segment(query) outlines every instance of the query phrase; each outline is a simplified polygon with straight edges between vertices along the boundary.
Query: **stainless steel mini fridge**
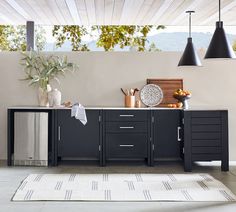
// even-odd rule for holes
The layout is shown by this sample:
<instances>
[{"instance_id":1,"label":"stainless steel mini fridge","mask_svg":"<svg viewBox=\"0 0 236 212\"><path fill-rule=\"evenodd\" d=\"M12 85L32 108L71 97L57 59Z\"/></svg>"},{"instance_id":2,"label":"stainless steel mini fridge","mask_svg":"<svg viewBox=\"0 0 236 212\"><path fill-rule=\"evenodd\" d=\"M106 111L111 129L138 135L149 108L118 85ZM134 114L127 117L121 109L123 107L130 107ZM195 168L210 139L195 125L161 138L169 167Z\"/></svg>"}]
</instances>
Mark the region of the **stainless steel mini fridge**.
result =
<instances>
[{"instance_id":1,"label":"stainless steel mini fridge","mask_svg":"<svg viewBox=\"0 0 236 212\"><path fill-rule=\"evenodd\" d=\"M15 112L14 121L14 165L35 166L47 166L48 164L48 112Z\"/></svg>"}]
</instances>

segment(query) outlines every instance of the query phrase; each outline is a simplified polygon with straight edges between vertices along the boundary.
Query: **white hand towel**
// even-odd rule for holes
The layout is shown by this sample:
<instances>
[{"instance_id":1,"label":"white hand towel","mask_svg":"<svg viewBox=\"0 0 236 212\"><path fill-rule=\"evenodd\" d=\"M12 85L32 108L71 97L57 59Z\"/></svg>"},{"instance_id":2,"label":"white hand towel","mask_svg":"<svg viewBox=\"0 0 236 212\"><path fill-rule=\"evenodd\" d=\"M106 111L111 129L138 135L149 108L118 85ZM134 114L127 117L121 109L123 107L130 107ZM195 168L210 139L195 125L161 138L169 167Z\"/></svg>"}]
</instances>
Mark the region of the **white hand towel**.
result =
<instances>
[{"instance_id":1,"label":"white hand towel","mask_svg":"<svg viewBox=\"0 0 236 212\"><path fill-rule=\"evenodd\" d=\"M85 108L80 104L77 103L73 105L71 111L71 117L75 117L76 119L80 120L82 124L86 125L87 121L87 118Z\"/></svg>"}]
</instances>

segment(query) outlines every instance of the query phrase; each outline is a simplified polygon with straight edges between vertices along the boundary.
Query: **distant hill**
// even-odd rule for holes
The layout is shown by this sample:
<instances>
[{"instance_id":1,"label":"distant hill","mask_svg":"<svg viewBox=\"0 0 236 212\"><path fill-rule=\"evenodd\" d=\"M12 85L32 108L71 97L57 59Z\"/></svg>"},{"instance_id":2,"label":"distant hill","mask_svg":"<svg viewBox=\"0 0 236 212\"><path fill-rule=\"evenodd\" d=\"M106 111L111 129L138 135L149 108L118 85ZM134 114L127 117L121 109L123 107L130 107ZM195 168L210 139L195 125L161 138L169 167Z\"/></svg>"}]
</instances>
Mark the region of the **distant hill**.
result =
<instances>
[{"instance_id":1,"label":"distant hill","mask_svg":"<svg viewBox=\"0 0 236 212\"><path fill-rule=\"evenodd\" d=\"M148 39L147 48L151 43L155 43L156 47L162 51L183 51L186 45L188 34L189 33L183 32L175 32L173 33L161 33L153 36L149 36ZM192 33L193 41L196 48L196 49L207 48L212 37L212 33L204 33L198 32L200 33ZM66 41L62 47L58 49L57 49L53 43L47 43L45 49L47 51L71 51L71 47L70 42ZM96 45L96 41L92 41L87 43L87 44L91 50L92 51L104 51L103 48L98 48ZM230 42L233 43L236 39L236 35L228 34L227 36ZM119 47L115 47L115 51L129 51L130 48L128 47L121 49Z\"/></svg>"},{"instance_id":2,"label":"distant hill","mask_svg":"<svg viewBox=\"0 0 236 212\"><path fill-rule=\"evenodd\" d=\"M149 44L153 42L155 43L156 47L162 50L163 51L181 51L185 48L187 40L188 34L189 33L183 32L175 32L173 33L162 33L152 36L148 37L149 43ZM212 33L204 33L198 32L200 33L192 33L193 42L195 46L196 49L207 48L209 44L212 37ZM236 39L236 35L232 35L231 34L227 35L227 36L230 42L233 43Z\"/></svg>"}]
</instances>

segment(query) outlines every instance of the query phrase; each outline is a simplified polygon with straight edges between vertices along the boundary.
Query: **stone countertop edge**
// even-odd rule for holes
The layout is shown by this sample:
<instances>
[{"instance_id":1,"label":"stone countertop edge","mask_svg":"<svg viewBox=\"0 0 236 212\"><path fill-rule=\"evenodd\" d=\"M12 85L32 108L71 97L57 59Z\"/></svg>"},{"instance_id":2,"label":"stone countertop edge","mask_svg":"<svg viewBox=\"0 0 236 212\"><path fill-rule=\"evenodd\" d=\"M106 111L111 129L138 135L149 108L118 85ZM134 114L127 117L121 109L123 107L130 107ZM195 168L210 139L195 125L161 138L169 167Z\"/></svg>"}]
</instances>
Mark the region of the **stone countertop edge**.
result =
<instances>
[{"instance_id":1,"label":"stone countertop edge","mask_svg":"<svg viewBox=\"0 0 236 212\"><path fill-rule=\"evenodd\" d=\"M225 108L217 108L206 106L201 106L194 107L187 109L178 108L160 107L150 107L132 108L117 106L118 107L105 106L84 106L86 110L179 110L190 111L207 110L211 110L215 111L220 110L229 110ZM10 106L6 108L9 109L26 109L31 110L29 109L40 110L61 110L59 109L68 110L72 108L64 107L48 107L30 106Z\"/></svg>"}]
</instances>

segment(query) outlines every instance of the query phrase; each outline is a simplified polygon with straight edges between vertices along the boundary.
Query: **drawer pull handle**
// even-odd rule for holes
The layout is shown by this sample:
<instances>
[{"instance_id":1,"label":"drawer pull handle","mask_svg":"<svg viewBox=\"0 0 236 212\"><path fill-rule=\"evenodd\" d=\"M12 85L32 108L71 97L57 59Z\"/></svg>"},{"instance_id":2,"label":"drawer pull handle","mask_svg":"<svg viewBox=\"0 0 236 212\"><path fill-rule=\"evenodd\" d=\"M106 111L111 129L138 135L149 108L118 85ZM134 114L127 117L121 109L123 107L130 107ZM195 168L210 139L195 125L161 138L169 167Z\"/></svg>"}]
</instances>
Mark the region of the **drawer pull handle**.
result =
<instances>
[{"instance_id":1,"label":"drawer pull handle","mask_svg":"<svg viewBox=\"0 0 236 212\"><path fill-rule=\"evenodd\" d=\"M121 126L118 128L123 129L134 129L134 126L125 126L123 127Z\"/></svg>"},{"instance_id":2,"label":"drawer pull handle","mask_svg":"<svg viewBox=\"0 0 236 212\"><path fill-rule=\"evenodd\" d=\"M121 117L134 117L134 115L130 114L127 114L123 115L118 115Z\"/></svg>"},{"instance_id":3,"label":"drawer pull handle","mask_svg":"<svg viewBox=\"0 0 236 212\"><path fill-rule=\"evenodd\" d=\"M183 140L180 138L180 133L181 127L177 127L177 140L179 141Z\"/></svg>"},{"instance_id":4,"label":"drawer pull handle","mask_svg":"<svg viewBox=\"0 0 236 212\"><path fill-rule=\"evenodd\" d=\"M118 145L121 147L134 147L134 145L130 144L126 144L128 145Z\"/></svg>"}]
</instances>

